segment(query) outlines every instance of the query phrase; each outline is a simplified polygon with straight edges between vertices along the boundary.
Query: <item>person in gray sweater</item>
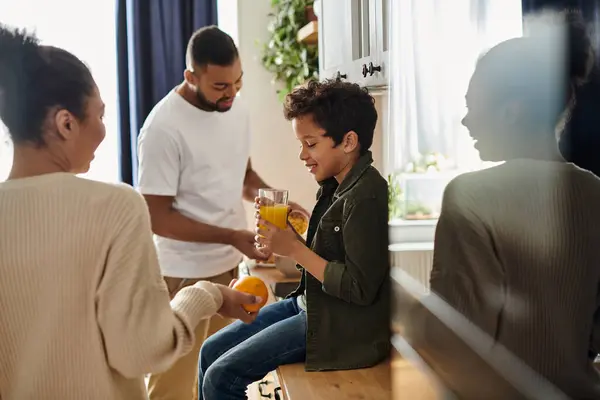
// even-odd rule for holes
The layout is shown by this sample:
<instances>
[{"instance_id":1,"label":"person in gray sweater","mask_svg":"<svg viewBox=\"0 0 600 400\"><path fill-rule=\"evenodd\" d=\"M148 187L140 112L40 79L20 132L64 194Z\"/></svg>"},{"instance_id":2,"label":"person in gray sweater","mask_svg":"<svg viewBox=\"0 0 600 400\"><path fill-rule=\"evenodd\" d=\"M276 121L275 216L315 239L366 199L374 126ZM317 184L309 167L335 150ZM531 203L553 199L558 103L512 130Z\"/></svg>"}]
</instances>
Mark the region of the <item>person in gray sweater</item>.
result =
<instances>
[{"instance_id":1,"label":"person in gray sweater","mask_svg":"<svg viewBox=\"0 0 600 400\"><path fill-rule=\"evenodd\" d=\"M446 188L436 233L433 266L430 283L432 293L465 317L469 324L490 340L477 356L510 375L510 369L517 366L508 361L508 354L522 361L522 371L528 370L570 399L600 399L600 376L594 367L592 356L600 350L600 209L594 205L600 198L600 178L565 161L557 146L556 127L563 126L575 101L575 87L585 80L590 68L591 50L573 35L577 17L570 13L563 13L532 35L502 42L480 58L470 82L466 98L468 111L462 122L468 129L483 160L505 163L491 168L458 176ZM506 398L493 395L480 396L484 389L477 371L471 368L465 377L454 379L449 376L467 372L460 357L448 357L450 342L441 337L441 326L421 318L420 324L413 318L410 333L412 342L438 371L455 369L443 380L462 398ZM470 388L462 396L458 381L469 382Z\"/></svg>"}]
</instances>

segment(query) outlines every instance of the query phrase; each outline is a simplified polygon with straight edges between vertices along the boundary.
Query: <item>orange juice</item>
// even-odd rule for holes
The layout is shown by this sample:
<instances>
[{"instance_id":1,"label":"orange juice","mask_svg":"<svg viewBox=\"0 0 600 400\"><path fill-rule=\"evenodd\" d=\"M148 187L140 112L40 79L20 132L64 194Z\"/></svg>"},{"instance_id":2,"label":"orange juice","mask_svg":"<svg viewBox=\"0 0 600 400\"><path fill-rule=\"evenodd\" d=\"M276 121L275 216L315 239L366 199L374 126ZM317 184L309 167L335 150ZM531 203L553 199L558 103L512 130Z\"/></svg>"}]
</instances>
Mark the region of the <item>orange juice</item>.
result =
<instances>
[{"instance_id":1,"label":"orange juice","mask_svg":"<svg viewBox=\"0 0 600 400\"><path fill-rule=\"evenodd\" d=\"M260 214L261 218L267 221L281 229L286 229L287 225L288 206L281 204L274 205L260 206Z\"/></svg>"}]
</instances>

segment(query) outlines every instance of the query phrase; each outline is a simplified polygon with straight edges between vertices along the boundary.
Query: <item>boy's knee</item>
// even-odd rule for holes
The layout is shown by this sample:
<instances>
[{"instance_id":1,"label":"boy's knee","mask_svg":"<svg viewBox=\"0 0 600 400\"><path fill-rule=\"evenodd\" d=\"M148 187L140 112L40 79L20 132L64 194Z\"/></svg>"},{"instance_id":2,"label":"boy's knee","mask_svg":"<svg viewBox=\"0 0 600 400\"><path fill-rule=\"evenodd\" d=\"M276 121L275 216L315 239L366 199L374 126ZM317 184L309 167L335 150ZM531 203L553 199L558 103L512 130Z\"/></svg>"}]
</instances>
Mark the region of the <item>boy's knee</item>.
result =
<instances>
[{"instance_id":1,"label":"boy's knee","mask_svg":"<svg viewBox=\"0 0 600 400\"><path fill-rule=\"evenodd\" d=\"M218 357L219 349L218 342L216 343L208 338L203 344L200 350L199 357L199 369L205 372L210 366Z\"/></svg>"},{"instance_id":2,"label":"boy's knee","mask_svg":"<svg viewBox=\"0 0 600 400\"><path fill-rule=\"evenodd\" d=\"M221 388L229 382L230 383L232 382L230 366L226 363L219 360L208 367L204 374L203 381L203 389L204 393L218 393Z\"/></svg>"}]
</instances>

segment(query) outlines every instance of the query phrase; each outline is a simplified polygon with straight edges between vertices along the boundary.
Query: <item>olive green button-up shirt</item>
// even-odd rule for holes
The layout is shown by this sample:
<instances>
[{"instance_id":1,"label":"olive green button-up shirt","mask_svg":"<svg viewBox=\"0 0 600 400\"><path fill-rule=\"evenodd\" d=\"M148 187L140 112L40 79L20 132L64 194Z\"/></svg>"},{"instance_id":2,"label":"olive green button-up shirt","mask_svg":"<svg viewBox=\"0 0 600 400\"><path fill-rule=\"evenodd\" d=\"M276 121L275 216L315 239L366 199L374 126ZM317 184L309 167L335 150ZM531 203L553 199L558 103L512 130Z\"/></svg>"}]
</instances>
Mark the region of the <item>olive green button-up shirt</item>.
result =
<instances>
[{"instance_id":1,"label":"olive green button-up shirt","mask_svg":"<svg viewBox=\"0 0 600 400\"><path fill-rule=\"evenodd\" d=\"M373 366L388 357L390 349L390 283L389 278L387 182L372 165L372 154L367 151L350 171L340 185L332 178L322 183L317 195L317 202L310 220L307 239L311 249L328 261L322 283L304 270L299 287L289 296L296 297L306 292L307 316L307 338L306 371L354 369Z\"/></svg>"}]
</instances>

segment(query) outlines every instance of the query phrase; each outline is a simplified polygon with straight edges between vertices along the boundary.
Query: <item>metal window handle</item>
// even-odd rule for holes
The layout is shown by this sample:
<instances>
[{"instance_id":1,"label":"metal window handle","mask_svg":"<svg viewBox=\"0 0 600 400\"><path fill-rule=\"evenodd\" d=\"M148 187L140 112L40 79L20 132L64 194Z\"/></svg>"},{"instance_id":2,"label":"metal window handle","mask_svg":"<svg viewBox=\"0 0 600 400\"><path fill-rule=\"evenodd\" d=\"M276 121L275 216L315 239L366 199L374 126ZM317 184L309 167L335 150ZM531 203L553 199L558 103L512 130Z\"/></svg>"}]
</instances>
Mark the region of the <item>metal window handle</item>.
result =
<instances>
[{"instance_id":1,"label":"metal window handle","mask_svg":"<svg viewBox=\"0 0 600 400\"><path fill-rule=\"evenodd\" d=\"M263 393L263 385L267 385L271 383L270 381L261 381L263 382L259 382L258 387L261 398L269 398L269 399L273 397L273 395L269 393Z\"/></svg>"},{"instance_id":2,"label":"metal window handle","mask_svg":"<svg viewBox=\"0 0 600 400\"><path fill-rule=\"evenodd\" d=\"M336 78L338 81L342 79L347 79L347 74L341 74L340 70L339 72L338 70L336 77Z\"/></svg>"},{"instance_id":3,"label":"metal window handle","mask_svg":"<svg viewBox=\"0 0 600 400\"><path fill-rule=\"evenodd\" d=\"M369 64L368 71L371 77L377 70L377 72L381 72L381 66L375 66L371 61Z\"/></svg>"},{"instance_id":4,"label":"metal window handle","mask_svg":"<svg viewBox=\"0 0 600 400\"><path fill-rule=\"evenodd\" d=\"M362 69L362 73L363 77L366 77L369 72L369 70L366 64L363 64Z\"/></svg>"},{"instance_id":5,"label":"metal window handle","mask_svg":"<svg viewBox=\"0 0 600 400\"><path fill-rule=\"evenodd\" d=\"M275 400L281 400L281 396L280 395L278 392L282 391L281 387L278 387L274 389L274 396Z\"/></svg>"}]
</instances>

